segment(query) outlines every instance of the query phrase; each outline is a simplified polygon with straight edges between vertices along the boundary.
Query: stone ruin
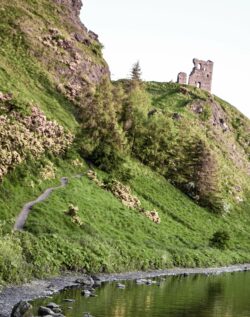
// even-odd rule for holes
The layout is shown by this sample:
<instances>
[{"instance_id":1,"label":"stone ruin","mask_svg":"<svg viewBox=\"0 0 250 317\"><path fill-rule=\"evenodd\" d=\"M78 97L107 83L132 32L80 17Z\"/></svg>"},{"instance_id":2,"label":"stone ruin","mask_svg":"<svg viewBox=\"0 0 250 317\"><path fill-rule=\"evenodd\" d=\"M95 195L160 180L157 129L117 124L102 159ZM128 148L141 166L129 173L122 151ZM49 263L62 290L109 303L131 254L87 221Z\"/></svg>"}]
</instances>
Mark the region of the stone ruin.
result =
<instances>
[{"instance_id":1,"label":"stone ruin","mask_svg":"<svg viewBox=\"0 0 250 317\"><path fill-rule=\"evenodd\" d=\"M211 92L212 79L213 71L213 62L209 60L207 61L200 60L196 59L193 59L194 66L192 71L189 76L188 83L188 84L207 91ZM179 72L177 80L177 83L182 84L187 84L187 74L183 72Z\"/></svg>"}]
</instances>

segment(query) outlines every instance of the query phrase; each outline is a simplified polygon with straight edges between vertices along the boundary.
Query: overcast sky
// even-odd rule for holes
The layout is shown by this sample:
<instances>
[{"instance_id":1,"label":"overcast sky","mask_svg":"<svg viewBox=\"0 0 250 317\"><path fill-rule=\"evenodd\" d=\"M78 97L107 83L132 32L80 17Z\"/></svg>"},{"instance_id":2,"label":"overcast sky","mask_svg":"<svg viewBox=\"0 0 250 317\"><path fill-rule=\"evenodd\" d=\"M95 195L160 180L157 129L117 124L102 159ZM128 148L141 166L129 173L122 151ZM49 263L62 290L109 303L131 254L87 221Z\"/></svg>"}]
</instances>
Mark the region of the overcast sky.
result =
<instances>
[{"instance_id":1,"label":"overcast sky","mask_svg":"<svg viewBox=\"0 0 250 317\"><path fill-rule=\"evenodd\" d=\"M139 59L141 66L144 80L167 81L176 81L178 71L183 71L189 74L193 66L192 60L194 57L205 60L211 60L215 63L213 79L212 92L235 106L250 118L250 7L250 0L211 0L207 1L201 0L156 0L152 1L146 0L83 0L84 5L81 15L83 23L90 29L99 34L99 39L104 45L104 56L110 67L113 79L124 78L129 76L132 65Z\"/></svg>"}]
</instances>

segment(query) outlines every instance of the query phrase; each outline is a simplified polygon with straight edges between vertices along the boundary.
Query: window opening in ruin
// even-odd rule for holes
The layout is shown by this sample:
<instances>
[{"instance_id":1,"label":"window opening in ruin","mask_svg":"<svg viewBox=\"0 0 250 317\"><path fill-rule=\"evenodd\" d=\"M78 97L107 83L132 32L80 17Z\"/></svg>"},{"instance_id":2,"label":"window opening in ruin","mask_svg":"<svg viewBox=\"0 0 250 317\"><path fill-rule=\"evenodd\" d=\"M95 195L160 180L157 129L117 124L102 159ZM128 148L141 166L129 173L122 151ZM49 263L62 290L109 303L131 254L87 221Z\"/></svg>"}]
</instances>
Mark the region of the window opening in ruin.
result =
<instances>
[{"instance_id":1,"label":"window opening in ruin","mask_svg":"<svg viewBox=\"0 0 250 317\"><path fill-rule=\"evenodd\" d=\"M200 70L202 65L200 64L198 64L197 67L198 70Z\"/></svg>"},{"instance_id":2,"label":"window opening in ruin","mask_svg":"<svg viewBox=\"0 0 250 317\"><path fill-rule=\"evenodd\" d=\"M196 82L196 86L197 88L201 88L201 82Z\"/></svg>"},{"instance_id":3,"label":"window opening in ruin","mask_svg":"<svg viewBox=\"0 0 250 317\"><path fill-rule=\"evenodd\" d=\"M207 78L209 78L209 74L207 74Z\"/></svg>"}]
</instances>

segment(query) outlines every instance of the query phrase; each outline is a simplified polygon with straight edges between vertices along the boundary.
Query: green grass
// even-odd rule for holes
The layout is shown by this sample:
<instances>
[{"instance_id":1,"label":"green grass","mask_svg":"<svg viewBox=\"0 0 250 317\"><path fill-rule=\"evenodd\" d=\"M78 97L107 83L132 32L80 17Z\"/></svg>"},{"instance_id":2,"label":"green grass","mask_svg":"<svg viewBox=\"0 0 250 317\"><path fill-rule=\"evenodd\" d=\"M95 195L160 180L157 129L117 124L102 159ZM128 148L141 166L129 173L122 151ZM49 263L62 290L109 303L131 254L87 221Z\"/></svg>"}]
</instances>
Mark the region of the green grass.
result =
<instances>
[{"instance_id":1,"label":"green grass","mask_svg":"<svg viewBox=\"0 0 250 317\"><path fill-rule=\"evenodd\" d=\"M188 86L188 94L183 94L180 89L182 87L178 84L174 83L147 82L145 85L147 90L152 97L152 105L157 108L164 110L171 113L176 112L183 114L184 112L187 116L187 111L184 110L188 104L196 99L206 100L208 98L208 94L204 91L201 90L194 87Z\"/></svg>"},{"instance_id":2,"label":"green grass","mask_svg":"<svg viewBox=\"0 0 250 317\"><path fill-rule=\"evenodd\" d=\"M34 206L26 224L24 233L15 233L10 236L11 241L15 239L15 245L19 245L22 259L21 263L26 269L23 274L22 279L32 276L40 277L58 273L66 269L92 272L116 272L121 271L154 269L178 266L190 267L223 265L250 261L249 248L250 238L249 227L250 223L249 210L249 202L236 212L224 217L214 215L194 203L160 176L137 162L133 162L135 177L129 182L133 192L141 201L143 207L150 210L157 209L161 218L161 222L158 226L137 211L126 207L108 191L100 188L84 174L82 178L71 177L68 185L52 193L49 199ZM228 249L222 251L209 246L209 241L216 230L225 230L230 232L230 244ZM20 210L19 203L23 200L36 198L39 190L57 181L43 183L32 195L29 191L21 199L13 187L12 194L17 206L16 216ZM70 203L79 206L79 216L83 223L83 227L72 223L71 218L64 214ZM58 162L58 177L67 171L71 176L79 172L69 167L66 162ZM100 178L106 177L105 173L97 171ZM15 274L8 278L15 281ZM80 172L86 172L86 166Z\"/></svg>"}]
</instances>

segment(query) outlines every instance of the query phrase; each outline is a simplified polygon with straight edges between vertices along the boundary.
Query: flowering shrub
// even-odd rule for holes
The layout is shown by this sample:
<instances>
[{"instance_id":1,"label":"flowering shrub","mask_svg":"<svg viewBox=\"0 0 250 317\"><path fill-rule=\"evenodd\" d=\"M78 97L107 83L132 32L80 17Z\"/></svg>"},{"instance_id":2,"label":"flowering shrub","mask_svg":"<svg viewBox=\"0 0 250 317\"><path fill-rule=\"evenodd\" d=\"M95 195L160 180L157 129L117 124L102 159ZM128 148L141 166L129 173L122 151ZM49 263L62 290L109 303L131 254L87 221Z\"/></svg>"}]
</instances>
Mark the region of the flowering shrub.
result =
<instances>
[{"instance_id":1,"label":"flowering shrub","mask_svg":"<svg viewBox=\"0 0 250 317\"><path fill-rule=\"evenodd\" d=\"M55 168L52 162L48 161L48 163L42 168L41 169L39 174L40 174L41 179L46 180L55 179L56 177Z\"/></svg>"},{"instance_id":2,"label":"flowering shrub","mask_svg":"<svg viewBox=\"0 0 250 317\"><path fill-rule=\"evenodd\" d=\"M66 213L64 214L70 216L73 223L78 225L81 226L83 225L83 221L82 223L81 219L78 214L79 209L78 206L74 206L73 204L70 204L67 211L63 213Z\"/></svg>"},{"instance_id":3,"label":"flowering shrub","mask_svg":"<svg viewBox=\"0 0 250 317\"><path fill-rule=\"evenodd\" d=\"M35 158L37 158L47 152L57 155L63 152L69 147L73 140L72 134L65 132L63 127L62 127L54 121L49 121L46 117L37 107L33 107L32 112L30 116L25 116L17 112L13 112L7 115L0 115L0 180L11 169L22 162L29 154Z\"/></svg>"},{"instance_id":4,"label":"flowering shrub","mask_svg":"<svg viewBox=\"0 0 250 317\"><path fill-rule=\"evenodd\" d=\"M33 107L31 115L23 117L19 113L15 113L12 115L28 129L34 133L41 140L42 146L45 150L49 150L54 154L58 154L65 150L71 144L73 140L73 136L69 133L65 133L64 128L54 121L49 121L41 110L37 107Z\"/></svg>"}]
</instances>

